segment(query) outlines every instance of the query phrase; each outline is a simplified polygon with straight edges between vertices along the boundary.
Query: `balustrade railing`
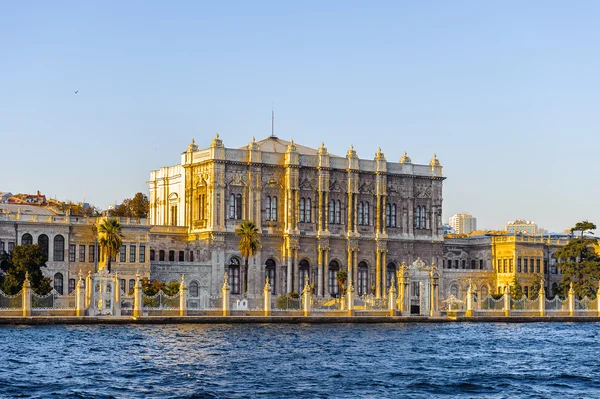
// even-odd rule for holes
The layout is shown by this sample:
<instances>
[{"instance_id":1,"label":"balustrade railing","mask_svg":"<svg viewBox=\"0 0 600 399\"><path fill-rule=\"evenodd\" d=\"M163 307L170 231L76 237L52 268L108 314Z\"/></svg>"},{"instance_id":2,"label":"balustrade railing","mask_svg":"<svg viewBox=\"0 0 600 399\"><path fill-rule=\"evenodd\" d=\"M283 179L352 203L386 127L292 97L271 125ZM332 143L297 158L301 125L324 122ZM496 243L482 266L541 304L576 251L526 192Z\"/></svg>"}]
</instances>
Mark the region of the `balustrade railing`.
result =
<instances>
[{"instance_id":1,"label":"balustrade railing","mask_svg":"<svg viewBox=\"0 0 600 399\"><path fill-rule=\"evenodd\" d=\"M23 305L23 290L14 295L5 294L4 292L0 291L0 310L18 310L22 309Z\"/></svg>"}]
</instances>

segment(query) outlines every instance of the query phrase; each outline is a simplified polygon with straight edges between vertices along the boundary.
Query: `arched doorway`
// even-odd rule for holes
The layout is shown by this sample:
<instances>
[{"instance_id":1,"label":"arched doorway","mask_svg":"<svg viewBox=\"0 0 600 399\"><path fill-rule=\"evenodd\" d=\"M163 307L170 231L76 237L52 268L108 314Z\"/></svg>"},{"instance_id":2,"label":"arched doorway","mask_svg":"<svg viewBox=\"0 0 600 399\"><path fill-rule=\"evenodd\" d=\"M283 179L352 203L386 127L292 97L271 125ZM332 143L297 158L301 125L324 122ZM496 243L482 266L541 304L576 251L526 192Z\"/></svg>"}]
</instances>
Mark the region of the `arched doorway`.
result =
<instances>
[{"instance_id":1,"label":"arched doorway","mask_svg":"<svg viewBox=\"0 0 600 399\"><path fill-rule=\"evenodd\" d=\"M271 290L272 294L276 294L276 264L274 260L270 258L266 261L265 268L265 275L269 280L269 284L271 284Z\"/></svg>"},{"instance_id":2,"label":"arched doorway","mask_svg":"<svg viewBox=\"0 0 600 399\"><path fill-rule=\"evenodd\" d=\"M328 290L329 294L333 297L338 297L339 293L339 285L337 279L337 274L340 269L339 263L335 260L331 260L329 264L328 271Z\"/></svg>"},{"instance_id":3,"label":"arched doorway","mask_svg":"<svg viewBox=\"0 0 600 399\"><path fill-rule=\"evenodd\" d=\"M45 234L41 234L38 238L38 244L40 248L40 251L44 259L44 261L48 261L49 241L48 236Z\"/></svg>"},{"instance_id":4,"label":"arched doorway","mask_svg":"<svg viewBox=\"0 0 600 399\"><path fill-rule=\"evenodd\" d=\"M358 266L357 275L358 273L357 280L357 292L359 296L361 296L369 293L368 284L368 267L367 262L361 261Z\"/></svg>"},{"instance_id":5,"label":"arched doorway","mask_svg":"<svg viewBox=\"0 0 600 399\"><path fill-rule=\"evenodd\" d=\"M32 234L26 233L22 235L21 244L24 245L32 245L33 243L33 239L31 235Z\"/></svg>"},{"instance_id":6,"label":"arched doorway","mask_svg":"<svg viewBox=\"0 0 600 399\"><path fill-rule=\"evenodd\" d=\"M63 276L61 273L57 273L54 275L54 279L53 283L54 289L59 293L57 294L63 295Z\"/></svg>"},{"instance_id":7,"label":"arched doorway","mask_svg":"<svg viewBox=\"0 0 600 399\"><path fill-rule=\"evenodd\" d=\"M386 272L386 284L385 293L387 294L391 288L392 280L394 280L396 275L396 270L397 268L395 263L390 261L387 265Z\"/></svg>"},{"instance_id":8,"label":"arched doorway","mask_svg":"<svg viewBox=\"0 0 600 399\"><path fill-rule=\"evenodd\" d=\"M310 285L310 267L309 262L305 259L303 259L299 264L298 277L299 277L298 284L298 293L302 293L304 288L305 280L308 276L309 282Z\"/></svg>"}]
</instances>

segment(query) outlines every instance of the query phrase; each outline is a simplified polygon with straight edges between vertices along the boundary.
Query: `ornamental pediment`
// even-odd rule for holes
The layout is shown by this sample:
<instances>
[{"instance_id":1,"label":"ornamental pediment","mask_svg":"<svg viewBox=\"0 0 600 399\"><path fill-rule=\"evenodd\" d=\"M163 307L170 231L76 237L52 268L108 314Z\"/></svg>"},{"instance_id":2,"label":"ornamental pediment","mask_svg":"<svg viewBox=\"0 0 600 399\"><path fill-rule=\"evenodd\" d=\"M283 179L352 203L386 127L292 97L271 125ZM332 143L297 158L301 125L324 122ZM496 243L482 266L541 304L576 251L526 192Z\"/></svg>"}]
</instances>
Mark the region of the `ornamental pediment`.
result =
<instances>
[{"instance_id":1,"label":"ornamental pediment","mask_svg":"<svg viewBox=\"0 0 600 399\"><path fill-rule=\"evenodd\" d=\"M239 173L237 173L233 175L231 180L229 181L228 186L245 186L249 185L247 183Z\"/></svg>"},{"instance_id":2,"label":"ornamental pediment","mask_svg":"<svg viewBox=\"0 0 600 399\"><path fill-rule=\"evenodd\" d=\"M299 184L299 188L302 190L316 191L316 182L310 179L305 179Z\"/></svg>"},{"instance_id":3,"label":"ornamental pediment","mask_svg":"<svg viewBox=\"0 0 600 399\"><path fill-rule=\"evenodd\" d=\"M430 187L420 186L415 188L415 197L418 198L430 198L431 196L431 189Z\"/></svg>"},{"instance_id":4,"label":"ornamental pediment","mask_svg":"<svg viewBox=\"0 0 600 399\"><path fill-rule=\"evenodd\" d=\"M374 194L374 192L373 185L369 183L366 183L361 186L360 185L359 192L362 194Z\"/></svg>"}]
</instances>

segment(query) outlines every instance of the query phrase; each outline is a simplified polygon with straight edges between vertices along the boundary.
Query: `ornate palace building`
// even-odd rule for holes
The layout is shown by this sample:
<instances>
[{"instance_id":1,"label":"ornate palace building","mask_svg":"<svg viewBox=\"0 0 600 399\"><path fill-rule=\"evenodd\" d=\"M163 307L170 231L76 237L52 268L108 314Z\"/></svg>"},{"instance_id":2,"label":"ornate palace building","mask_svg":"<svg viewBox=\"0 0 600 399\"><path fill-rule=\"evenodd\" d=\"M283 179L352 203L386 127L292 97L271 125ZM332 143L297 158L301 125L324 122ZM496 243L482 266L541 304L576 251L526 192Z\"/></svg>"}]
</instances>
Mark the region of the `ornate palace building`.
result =
<instances>
[{"instance_id":1,"label":"ornate palace building","mask_svg":"<svg viewBox=\"0 0 600 399\"><path fill-rule=\"evenodd\" d=\"M443 255L442 214L442 167L435 155L428 165L415 165L406 154L397 162L388 162L380 149L372 159L360 159L352 145L344 157L329 154L323 143L317 150L272 136L239 149L226 148L217 134L208 148L200 149L193 141L182 155L180 164L151 171L149 185L151 237L152 274L165 280L173 279L177 273L193 271L201 285L213 295L219 292L225 272L229 272L232 294L242 294L245 286L249 297L261 295L266 275L270 278L275 295L293 291L300 292L307 276L319 296L339 294L336 275L339 270L347 271L359 295L373 292L378 297L384 296L402 263L411 264L420 258L426 265L441 264ZM257 255L251 258L246 283L235 230L244 219L254 222L259 229L262 247ZM183 258L181 267L168 268L165 257L168 250L175 246Z\"/></svg>"}]
</instances>

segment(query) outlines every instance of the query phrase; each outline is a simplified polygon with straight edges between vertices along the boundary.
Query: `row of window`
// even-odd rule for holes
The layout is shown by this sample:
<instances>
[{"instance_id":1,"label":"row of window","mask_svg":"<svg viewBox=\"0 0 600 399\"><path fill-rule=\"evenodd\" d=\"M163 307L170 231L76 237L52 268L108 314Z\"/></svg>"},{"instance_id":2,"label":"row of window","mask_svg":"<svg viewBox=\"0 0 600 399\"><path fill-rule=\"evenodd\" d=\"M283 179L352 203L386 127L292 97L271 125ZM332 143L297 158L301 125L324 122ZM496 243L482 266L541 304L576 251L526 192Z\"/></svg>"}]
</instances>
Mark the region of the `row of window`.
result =
<instances>
[{"instance_id":1,"label":"row of window","mask_svg":"<svg viewBox=\"0 0 600 399\"><path fill-rule=\"evenodd\" d=\"M335 297L341 292L339 283L337 278L337 274L341 267L337 260L333 260L329 262L326 282L328 290L328 294ZM358 277L355 288L358 295L371 294L369 279L368 266L366 262L359 262L357 272ZM232 294L241 294L240 268L241 262L236 258L232 258L228 269L229 281ZM285 287L278 287L276 271L276 262L272 259L267 259L265 266L265 277L268 277L274 295L277 291L286 292ZM302 292L305 282L306 277L311 281L310 268L310 263L306 260L301 260L298 265L298 274L295 286L297 292ZM391 287L391 283L396 274L396 266L393 262L389 262L387 267L386 278L386 292ZM282 269L284 274L284 281L287 274L285 264Z\"/></svg>"},{"instance_id":2,"label":"row of window","mask_svg":"<svg viewBox=\"0 0 600 399\"><path fill-rule=\"evenodd\" d=\"M547 268L548 264L547 260L543 260L543 272L542 269L541 259L527 258L518 258L517 263L517 273L547 273ZM513 273L513 258L507 259L497 259L497 273ZM557 274L558 270L555 264L553 262L551 269L551 274Z\"/></svg>"},{"instance_id":3,"label":"row of window","mask_svg":"<svg viewBox=\"0 0 600 399\"><path fill-rule=\"evenodd\" d=\"M153 248L150 251L150 261L152 262L157 260L161 262L166 261L167 259L166 257L167 253L165 250L158 250L158 259L156 259L156 252ZM176 256L175 257L176 251L172 250L168 250L168 260L170 262L175 262ZM185 262L185 251L178 251L177 262ZM189 250L189 262L194 262L194 252Z\"/></svg>"},{"instance_id":4,"label":"row of window","mask_svg":"<svg viewBox=\"0 0 600 399\"><path fill-rule=\"evenodd\" d=\"M442 259L442 268L455 269L478 269L482 270L486 268L486 260L480 258L478 262L475 260L471 260L468 264L466 260L453 259L455 260L448 259L450 260Z\"/></svg>"}]
</instances>

